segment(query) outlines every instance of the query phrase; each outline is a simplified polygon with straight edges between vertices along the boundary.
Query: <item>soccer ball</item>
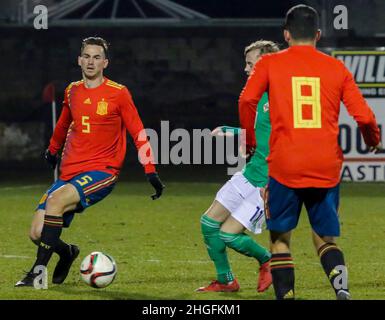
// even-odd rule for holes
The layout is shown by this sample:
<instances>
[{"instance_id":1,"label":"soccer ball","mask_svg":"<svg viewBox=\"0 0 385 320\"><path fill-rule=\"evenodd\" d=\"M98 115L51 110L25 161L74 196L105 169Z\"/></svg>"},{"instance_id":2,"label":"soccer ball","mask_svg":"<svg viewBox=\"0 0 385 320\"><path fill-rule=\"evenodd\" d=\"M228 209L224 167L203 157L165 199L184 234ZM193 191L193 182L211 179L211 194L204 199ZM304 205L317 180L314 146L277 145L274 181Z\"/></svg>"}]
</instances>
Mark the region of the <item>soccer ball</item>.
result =
<instances>
[{"instance_id":1,"label":"soccer ball","mask_svg":"<svg viewBox=\"0 0 385 320\"><path fill-rule=\"evenodd\" d=\"M115 278L117 271L117 267L114 259L110 256L101 252L93 252L85 257L81 264L80 268L80 272L82 280L89 285L95 288L104 288L111 284Z\"/></svg>"}]
</instances>

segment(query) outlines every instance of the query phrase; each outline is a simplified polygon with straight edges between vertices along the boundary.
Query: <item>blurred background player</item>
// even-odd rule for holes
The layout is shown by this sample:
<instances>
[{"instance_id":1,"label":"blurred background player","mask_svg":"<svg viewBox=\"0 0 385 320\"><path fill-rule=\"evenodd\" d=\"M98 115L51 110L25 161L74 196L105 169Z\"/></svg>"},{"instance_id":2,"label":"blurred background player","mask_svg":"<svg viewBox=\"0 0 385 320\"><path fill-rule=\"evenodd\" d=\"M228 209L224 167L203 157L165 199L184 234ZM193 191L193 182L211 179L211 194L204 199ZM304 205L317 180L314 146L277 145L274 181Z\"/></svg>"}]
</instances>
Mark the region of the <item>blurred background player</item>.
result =
<instances>
[{"instance_id":1,"label":"blurred background player","mask_svg":"<svg viewBox=\"0 0 385 320\"><path fill-rule=\"evenodd\" d=\"M350 299L345 262L342 251L337 247L334 239L340 235L338 211L340 173L343 159L342 152L338 144L338 120L341 100L358 124L366 144L375 152L381 149L378 127L373 113L362 96L351 74L341 61L322 53L315 48L322 32L318 29L319 19L317 11L309 6L299 5L292 8L287 12L284 34L285 41L289 43L289 48L278 53L263 57L258 61L241 94L239 104L241 127L247 130L246 146L249 150L254 144L253 121L257 106L266 89L269 94L271 126L270 153L268 158L269 180L266 198L267 227L270 231L272 246L271 270L276 299L294 299L294 266L290 251L291 230L297 225L302 205L305 205L313 231L313 242L318 253L324 270L336 294L337 299Z\"/></svg>"},{"instance_id":2,"label":"blurred background player","mask_svg":"<svg viewBox=\"0 0 385 320\"><path fill-rule=\"evenodd\" d=\"M261 233L264 220L264 206L261 189L267 185L267 166L266 159L269 150L268 143L271 129L269 116L268 95L264 94L258 105L257 115L252 119L255 124L256 147L249 161L241 172L236 173L218 192L214 201L210 207L201 218L201 229L209 255L215 266L217 274L217 279L207 286L198 288L197 291L220 291L233 292L239 290L239 285L231 270L226 251L226 246L244 255L255 258L259 263L259 275L257 288L258 292L263 292L271 285L272 281L269 265L271 254L267 249L260 245L250 236L243 232L247 229L256 234ZM279 51L278 46L270 41L261 40L253 43L245 48L245 72L249 76L256 62L264 54ZM228 134L238 134L241 129L223 126L213 130L213 135Z\"/></svg>"},{"instance_id":3,"label":"blurred background player","mask_svg":"<svg viewBox=\"0 0 385 320\"><path fill-rule=\"evenodd\" d=\"M103 76L103 71L108 65L108 44L103 38L91 37L83 40L78 63L81 68L83 77L81 81L71 83L66 89L64 95L63 108L44 158L55 168L58 160L58 154L62 148L61 173L59 179L50 187L39 203L33 219L30 234L31 240L38 245L37 258L32 268L22 280L16 283L16 287L25 286L33 286L33 281L37 274L33 272L35 266L47 266L53 252L57 253L60 257L53 274L53 283L59 284L63 282L67 276L73 262L79 254L79 248L71 244L67 244L60 239L63 227L68 227L76 212L80 212L106 197L114 187L124 160L126 149L126 130L130 133L139 152L144 169L148 179L157 192L151 197L155 199L161 196L164 187L157 174L154 165L151 160L144 163L143 158L153 159L151 148L147 139L143 141L138 138L140 132L144 130L143 125L133 101L130 93L125 86L112 81ZM141 150L147 150L143 155Z\"/></svg>"}]
</instances>

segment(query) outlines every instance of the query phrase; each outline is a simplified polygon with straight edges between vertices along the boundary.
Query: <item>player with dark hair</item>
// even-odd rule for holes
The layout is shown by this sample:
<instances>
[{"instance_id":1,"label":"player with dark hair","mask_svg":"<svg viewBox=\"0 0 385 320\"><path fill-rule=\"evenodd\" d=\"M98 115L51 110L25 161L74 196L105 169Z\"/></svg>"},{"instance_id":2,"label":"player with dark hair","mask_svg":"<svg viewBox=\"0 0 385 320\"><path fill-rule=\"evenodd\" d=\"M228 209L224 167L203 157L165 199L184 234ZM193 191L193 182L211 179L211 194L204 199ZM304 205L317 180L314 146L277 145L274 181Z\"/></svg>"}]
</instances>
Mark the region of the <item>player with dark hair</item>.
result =
<instances>
[{"instance_id":1,"label":"player with dark hair","mask_svg":"<svg viewBox=\"0 0 385 320\"><path fill-rule=\"evenodd\" d=\"M272 282L269 264L271 256L270 252L245 233L246 229L256 234L261 233L264 220L264 208L261 194L267 183L267 167L266 158L268 154L268 141L270 134L270 123L267 93L258 104L258 115L253 118L255 122L255 133L258 143L243 171L237 173L219 190L213 203L201 218L201 230L209 256L214 263L217 274L217 279L213 281L207 286L198 288L197 291L232 292L238 291L240 287L231 270L226 251L226 246L244 255L252 257L258 261L259 273L257 291L262 292L269 288ZM245 48L245 72L249 76L255 63L265 54L279 51L277 45L271 41L259 40L251 44ZM213 135L226 134L238 134L241 129L223 126L213 130Z\"/></svg>"},{"instance_id":2,"label":"player with dark hair","mask_svg":"<svg viewBox=\"0 0 385 320\"><path fill-rule=\"evenodd\" d=\"M317 42L320 38L321 32L318 28L318 13L313 8L303 5L297 5L287 12L284 36L289 45L288 49L262 57L256 64L240 96L239 107L241 127L246 129L246 140L247 149L254 147L254 119L257 105L264 93L268 90L272 131L270 141L270 153L268 157L269 177L265 210L267 227L270 231L272 256L271 267L276 299L294 299L294 266L290 251L291 232L297 225L302 206L305 205L313 232L313 241L320 258L322 266L336 294L337 299L350 299L345 262L342 251L337 246L334 239L340 235L340 229L338 213L340 172L343 160L342 152L338 144L338 120L341 100L357 123L370 151L378 152L381 148L379 129L372 111L362 96L351 74L341 61L322 53L315 48Z\"/></svg>"},{"instance_id":3,"label":"player with dark hair","mask_svg":"<svg viewBox=\"0 0 385 320\"><path fill-rule=\"evenodd\" d=\"M130 93L126 87L104 77L103 72L108 65L108 44L103 38L91 37L83 40L78 63L82 71L82 80L70 84L65 90L62 111L44 156L54 170L57 164L60 150L62 154L59 179L49 188L40 201L33 219L30 234L31 240L38 245L37 258L32 268L22 280L16 283L15 287L32 286L37 275L34 271L36 266L46 266L55 251L60 257L53 274L53 283L60 284L65 280L73 262L79 254L79 247L63 242L60 238L63 227L69 227L75 213L80 212L105 198L114 188L125 157L127 130L133 139L148 179L157 192L152 199L160 197L164 187L155 170L151 148L147 139L142 139L138 136L145 131Z\"/></svg>"}]
</instances>

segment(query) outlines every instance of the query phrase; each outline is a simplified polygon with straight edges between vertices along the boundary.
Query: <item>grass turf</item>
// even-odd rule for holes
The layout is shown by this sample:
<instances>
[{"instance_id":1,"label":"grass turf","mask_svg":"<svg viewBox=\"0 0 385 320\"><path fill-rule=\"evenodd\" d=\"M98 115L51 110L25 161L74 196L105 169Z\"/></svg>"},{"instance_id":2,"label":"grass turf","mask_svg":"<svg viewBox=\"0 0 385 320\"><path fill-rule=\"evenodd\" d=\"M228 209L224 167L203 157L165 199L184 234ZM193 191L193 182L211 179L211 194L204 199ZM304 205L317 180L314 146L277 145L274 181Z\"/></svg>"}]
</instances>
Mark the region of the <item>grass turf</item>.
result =
<instances>
[{"instance_id":1,"label":"grass turf","mask_svg":"<svg viewBox=\"0 0 385 320\"><path fill-rule=\"evenodd\" d=\"M64 284L60 285L49 284L49 290L37 290L30 288L13 288L14 283L22 277L22 271L29 269L34 260L36 249L27 236L34 207L45 190L46 185L0 185L0 210L1 222L0 245L0 299L173 299L221 299L274 299L273 288L264 293L256 293L257 263L251 259L229 250L229 259L241 286L240 293L194 293L197 287L208 284L215 274L202 240L199 221L201 215L212 201L221 183L170 182L163 197L155 202L150 199L151 188L147 183L119 182L113 193L103 201L76 216L70 229L63 230L62 238L67 242L79 244L81 252ZM354 299L381 299L385 297L381 290L385 285L385 273L381 270L385 252L382 247L385 230L384 199L385 184L346 184L341 185L341 202L340 209L342 228L342 235L338 242L344 252L348 267L351 291ZM298 227L293 234L292 251L296 269L296 299L334 299L334 294L323 272L310 239L310 228L304 211ZM93 289L82 282L79 275L80 260L92 251L102 251L114 256L118 266L118 274L113 284L104 289ZM259 243L268 246L268 233L254 237ZM49 266L49 279L57 259L55 255Z\"/></svg>"}]
</instances>

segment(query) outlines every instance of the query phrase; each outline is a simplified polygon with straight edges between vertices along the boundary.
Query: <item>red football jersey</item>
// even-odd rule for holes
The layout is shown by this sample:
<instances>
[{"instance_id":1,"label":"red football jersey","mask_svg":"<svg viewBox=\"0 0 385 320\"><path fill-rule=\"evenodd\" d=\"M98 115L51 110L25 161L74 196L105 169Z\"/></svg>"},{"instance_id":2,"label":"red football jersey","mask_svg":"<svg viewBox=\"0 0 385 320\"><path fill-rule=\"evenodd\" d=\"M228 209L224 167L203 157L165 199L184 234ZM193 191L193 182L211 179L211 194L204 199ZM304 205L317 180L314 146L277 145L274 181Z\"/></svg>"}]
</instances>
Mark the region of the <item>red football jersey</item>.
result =
<instances>
[{"instance_id":1,"label":"red football jersey","mask_svg":"<svg viewBox=\"0 0 385 320\"><path fill-rule=\"evenodd\" d=\"M139 134L144 128L133 101L131 95L126 87L104 77L103 83L95 88L86 88L83 81L73 82L66 89L63 104L63 108L50 142L49 149L52 154L56 154L63 147L60 171L60 179L67 180L83 172L94 170L104 171L115 175L119 173L123 163L126 151L126 129L130 133L138 150L143 147L146 154L146 158L151 160L144 164L145 173L155 172L151 148L147 139L138 139Z\"/></svg>"},{"instance_id":2,"label":"red football jersey","mask_svg":"<svg viewBox=\"0 0 385 320\"><path fill-rule=\"evenodd\" d=\"M277 53L264 55L256 64L241 94L239 101L239 108L241 127L246 129L247 148L255 146L254 128L255 112L257 104L264 92L268 90L272 130L270 140L270 153L267 159L269 168L269 175L284 185L294 188L323 187L327 188L336 186L340 179L340 172L343 160L343 155L338 143L340 102L342 101L359 126L367 145L375 146L380 142L379 131L373 112L367 104L354 81L352 75L341 61L322 53L312 46L294 46Z\"/></svg>"}]
</instances>

